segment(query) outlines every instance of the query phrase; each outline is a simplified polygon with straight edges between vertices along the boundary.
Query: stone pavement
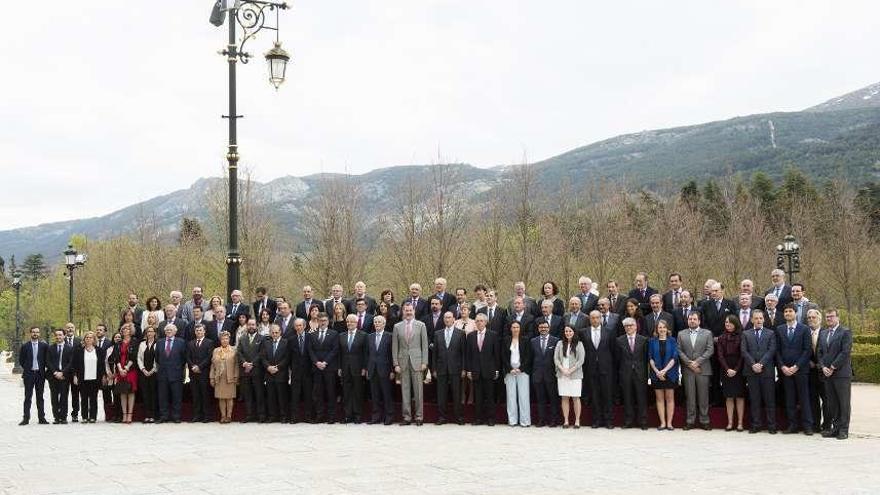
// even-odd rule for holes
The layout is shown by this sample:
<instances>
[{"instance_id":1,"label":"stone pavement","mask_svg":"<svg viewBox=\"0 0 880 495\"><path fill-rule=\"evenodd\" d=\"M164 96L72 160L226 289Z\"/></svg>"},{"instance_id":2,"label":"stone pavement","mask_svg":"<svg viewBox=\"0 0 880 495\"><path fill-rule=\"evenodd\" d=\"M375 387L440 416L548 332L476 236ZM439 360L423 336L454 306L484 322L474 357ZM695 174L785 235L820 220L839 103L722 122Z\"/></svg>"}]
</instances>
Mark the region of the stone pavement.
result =
<instances>
[{"instance_id":1,"label":"stone pavement","mask_svg":"<svg viewBox=\"0 0 880 495\"><path fill-rule=\"evenodd\" d=\"M876 468L876 457L880 450L880 386L854 385L854 413L850 440L842 441L803 436L691 431L575 430L446 425L415 427L351 425L169 424L158 425L76 424L17 426L21 414L22 382L3 364L0 373L0 494L210 494L265 493L352 494L391 493L402 495L429 493L455 494L560 493L756 493L880 493L880 472Z\"/></svg>"}]
</instances>

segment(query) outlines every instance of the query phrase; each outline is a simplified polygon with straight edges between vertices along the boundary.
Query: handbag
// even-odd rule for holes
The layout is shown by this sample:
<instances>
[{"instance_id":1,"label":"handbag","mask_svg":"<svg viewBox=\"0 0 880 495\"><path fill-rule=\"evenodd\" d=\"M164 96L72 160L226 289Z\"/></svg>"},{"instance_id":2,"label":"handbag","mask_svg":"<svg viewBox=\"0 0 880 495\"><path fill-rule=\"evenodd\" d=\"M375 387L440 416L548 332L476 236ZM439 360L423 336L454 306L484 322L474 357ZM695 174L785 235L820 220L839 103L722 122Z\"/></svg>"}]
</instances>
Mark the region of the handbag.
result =
<instances>
[{"instance_id":1,"label":"handbag","mask_svg":"<svg viewBox=\"0 0 880 495\"><path fill-rule=\"evenodd\" d=\"M129 394L132 390L131 383L125 380L118 380L114 387L115 394Z\"/></svg>"}]
</instances>

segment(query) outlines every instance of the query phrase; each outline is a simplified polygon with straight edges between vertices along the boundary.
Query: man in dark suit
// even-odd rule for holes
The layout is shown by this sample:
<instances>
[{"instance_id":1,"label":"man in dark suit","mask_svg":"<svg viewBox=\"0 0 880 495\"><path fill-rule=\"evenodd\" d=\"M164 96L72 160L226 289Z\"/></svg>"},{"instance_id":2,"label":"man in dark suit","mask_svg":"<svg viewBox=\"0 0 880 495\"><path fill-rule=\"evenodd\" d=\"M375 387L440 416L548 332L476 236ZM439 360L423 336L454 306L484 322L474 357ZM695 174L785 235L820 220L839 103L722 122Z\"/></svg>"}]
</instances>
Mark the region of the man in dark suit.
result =
<instances>
[{"instance_id":1,"label":"man in dark suit","mask_svg":"<svg viewBox=\"0 0 880 495\"><path fill-rule=\"evenodd\" d=\"M366 285L362 280L355 283L352 297L346 301L347 314L352 314L356 312L357 308L356 304L359 299L363 299L365 303L365 311L370 314L375 314L377 306L377 301L366 293Z\"/></svg>"},{"instance_id":2,"label":"man in dark suit","mask_svg":"<svg viewBox=\"0 0 880 495\"><path fill-rule=\"evenodd\" d=\"M647 338L651 338L653 335L658 321L662 320L667 323L667 328L672 329L674 328L674 319L673 315L663 310L663 303L662 296L658 294L655 294L650 297L651 312L647 313L643 318L644 324L642 329L643 335Z\"/></svg>"},{"instance_id":3,"label":"man in dark suit","mask_svg":"<svg viewBox=\"0 0 880 495\"><path fill-rule=\"evenodd\" d=\"M647 411L646 407L647 387L647 338L637 334L637 325L635 320L631 318L625 318L623 324L625 335L618 336L616 344L616 353L619 365L618 371L623 392L624 415L624 428L631 428L636 420L643 431L647 429Z\"/></svg>"},{"instance_id":4,"label":"man in dark suit","mask_svg":"<svg viewBox=\"0 0 880 495\"><path fill-rule=\"evenodd\" d=\"M581 337L585 350L584 371L586 388L590 395L593 422L591 427L596 428L603 426L609 429L613 429L612 394L613 390L615 331L601 327L601 315L598 310L590 313L590 326L582 331Z\"/></svg>"},{"instance_id":5,"label":"man in dark suit","mask_svg":"<svg viewBox=\"0 0 880 495\"><path fill-rule=\"evenodd\" d=\"M77 423L81 401L79 384L74 383L72 379L72 369L71 373L68 377L69 394L71 405L70 409L72 422ZM76 330L75 325L71 322L64 324L64 338L65 344L71 347L74 352L82 347L82 343L80 337L76 336Z\"/></svg>"},{"instance_id":6,"label":"man in dark suit","mask_svg":"<svg viewBox=\"0 0 880 495\"><path fill-rule=\"evenodd\" d=\"M580 305L580 309L588 320L588 316L591 311L597 308L598 299L599 299L597 295L592 293L592 280L585 276L581 276L578 281L579 291L575 296L579 301Z\"/></svg>"},{"instance_id":7,"label":"man in dark suit","mask_svg":"<svg viewBox=\"0 0 880 495\"><path fill-rule=\"evenodd\" d=\"M503 335L507 327L508 319L508 315L506 309L500 306L497 301L497 294L495 290L488 290L486 296L487 305L477 310L477 314L486 314L488 319L487 328L499 335Z\"/></svg>"},{"instance_id":8,"label":"man in dark suit","mask_svg":"<svg viewBox=\"0 0 880 495\"><path fill-rule=\"evenodd\" d=\"M461 399L461 380L465 375L463 368L465 356L465 334L462 330L454 328L455 316L450 312L445 312L444 317L444 328L436 331L434 337L433 359L432 368L437 381L437 397L438 425L445 424L449 419L448 401L451 391L451 399L453 406L454 420L459 424L463 424L463 407Z\"/></svg>"},{"instance_id":9,"label":"man in dark suit","mask_svg":"<svg viewBox=\"0 0 880 495\"><path fill-rule=\"evenodd\" d=\"M475 321L476 329L466 337L466 348L465 352L467 377L474 382L475 407L474 424L478 425L484 422L489 426L494 426L495 420L495 399L494 394L495 382L500 376L500 347L498 335L486 329L487 317L483 315L478 315Z\"/></svg>"},{"instance_id":10,"label":"man in dark suit","mask_svg":"<svg viewBox=\"0 0 880 495\"><path fill-rule=\"evenodd\" d=\"M546 321L550 327L550 334L558 338L562 338L562 332L564 328L564 324L563 317L553 314L553 303L547 299L541 302L541 316L539 316L531 326L531 328L525 330L521 333L525 338L529 339L535 335L534 330L534 325L538 324L542 321Z\"/></svg>"},{"instance_id":11,"label":"man in dark suit","mask_svg":"<svg viewBox=\"0 0 880 495\"><path fill-rule=\"evenodd\" d=\"M278 313L274 322L276 324L280 327L282 338L289 338L292 334L294 330L294 322L296 318L292 313L290 304L287 302L282 302L277 305Z\"/></svg>"},{"instance_id":12,"label":"man in dark suit","mask_svg":"<svg viewBox=\"0 0 880 495\"><path fill-rule=\"evenodd\" d=\"M217 348L220 344L219 334L225 331L230 333L230 345L234 346L235 344L237 329L237 322L226 318L226 310L222 307L218 307L215 312L213 321L205 323L205 335L213 344Z\"/></svg>"},{"instance_id":13,"label":"man in dark suit","mask_svg":"<svg viewBox=\"0 0 880 495\"><path fill-rule=\"evenodd\" d=\"M266 287L258 287L255 292L256 296L256 300L252 304L254 317L258 321L260 321L260 314L263 309L267 309L270 314L270 321L274 321L276 316L277 309L277 305L276 301L268 296Z\"/></svg>"},{"instance_id":14,"label":"man in dark suit","mask_svg":"<svg viewBox=\"0 0 880 495\"><path fill-rule=\"evenodd\" d=\"M687 290L683 290L680 297L680 303L681 307L676 309L673 314L674 318L673 336L676 337L679 332L688 328L688 318L691 312L698 312L698 308L692 304L693 302L693 298L691 292Z\"/></svg>"},{"instance_id":15,"label":"man in dark suit","mask_svg":"<svg viewBox=\"0 0 880 495\"><path fill-rule=\"evenodd\" d=\"M250 308L248 304L243 301L242 292L239 290L233 290L230 295L231 301L230 303L226 304L225 308L226 312L226 318L234 323L237 322L238 316L242 314L250 317ZM234 345L234 338L230 341L230 345Z\"/></svg>"},{"instance_id":16,"label":"man in dark suit","mask_svg":"<svg viewBox=\"0 0 880 495\"><path fill-rule=\"evenodd\" d=\"M338 333L334 330L328 328L329 319L326 313L321 313L319 317L319 329L310 336L309 343L309 355L313 368L315 405L316 409L316 421L321 422L325 421L330 424L335 423L336 381L339 364L339 344Z\"/></svg>"},{"instance_id":17,"label":"man in dark suit","mask_svg":"<svg viewBox=\"0 0 880 495\"><path fill-rule=\"evenodd\" d=\"M138 305L138 295L134 293L130 293L128 296L128 303L123 312L130 310L134 315L133 321L135 328L135 332L134 337L138 340L142 340L142 330L141 325L144 308ZM120 327L124 321L121 317L119 323Z\"/></svg>"},{"instance_id":18,"label":"man in dark suit","mask_svg":"<svg viewBox=\"0 0 880 495\"><path fill-rule=\"evenodd\" d=\"M765 302L767 295L772 294L777 298L779 307L784 308L785 305L792 301L791 288L792 287L785 282L785 273L783 270L776 268L771 273L772 286L765 291Z\"/></svg>"},{"instance_id":19,"label":"man in dark suit","mask_svg":"<svg viewBox=\"0 0 880 495\"><path fill-rule=\"evenodd\" d=\"M766 413L768 433L776 434L776 425L774 369L773 365L775 357L777 341L775 332L764 326L764 311L757 310L752 313L752 327L743 333L741 347L743 358L743 375L747 380L749 396L750 414L750 425L749 433L756 433L760 430L762 422L762 413Z\"/></svg>"},{"instance_id":20,"label":"man in dark suit","mask_svg":"<svg viewBox=\"0 0 880 495\"><path fill-rule=\"evenodd\" d=\"M765 327L774 329L784 323L783 311L778 304L778 297L771 293L765 296L764 302L766 307L765 312L765 321L764 323Z\"/></svg>"},{"instance_id":21,"label":"man in dark suit","mask_svg":"<svg viewBox=\"0 0 880 495\"><path fill-rule=\"evenodd\" d=\"M588 313L581 312L581 300L579 296L569 298L568 312L564 314L561 320L564 325L573 328L578 334L581 330L589 325L589 320Z\"/></svg>"},{"instance_id":22,"label":"man in dark suit","mask_svg":"<svg viewBox=\"0 0 880 495\"><path fill-rule=\"evenodd\" d=\"M813 434L812 428L813 424L812 413L809 402L809 363L811 348L810 329L805 325L798 323L796 305L790 302L783 310L785 323L776 328L777 339L776 362L779 369L779 378L783 383L788 423L788 427L785 433L796 433L798 429L798 404L800 407L800 418L804 433L809 436Z\"/></svg>"},{"instance_id":23,"label":"man in dark suit","mask_svg":"<svg viewBox=\"0 0 880 495\"><path fill-rule=\"evenodd\" d=\"M813 432L820 432L830 428L830 423L828 411L828 404L824 388L824 376L821 372L821 369L818 358L818 349L819 337L822 330L822 319L820 311L817 309L807 311L807 326L809 327L811 335L811 350L809 378L810 403L813 420Z\"/></svg>"},{"instance_id":24,"label":"man in dark suit","mask_svg":"<svg viewBox=\"0 0 880 495\"><path fill-rule=\"evenodd\" d=\"M289 369L288 362L289 358L288 341L281 336L281 328L274 323L270 328L270 338L263 341L261 348L260 362L263 365L267 391L267 405L268 415L267 422L287 422L288 399L287 395L288 389Z\"/></svg>"},{"instance_id":25,"label":"man in dark suit","mask_svg":"<svg viewBox=\"0 0 880 495\"><path fill-rule=\"evenodd\" d=\"M450 306L449 310L452 312L456 319L461 319L461 309L464 305L468 305L467 296L467 289L463 287L459 287L455 289L455 302ZM474 317L475 315L470 316Z\"/></svg>"},{"instance_id":26,"label":"man in dark suit","mask_svg":"<svg viewBox=\"0 0 880 495\"><path fill-rule=\"evenodd\" d=\"M375 331L368 338L367 377L370 383L372 414L370 424L382 423L389 426L393 421L392 382L394 376L392 354L392 337L391 332L385 332L386 321L383 316L376 316L374 320Z\"/></svg>"},{"instance_id":27,"label":"man in dark suit","mask_svg":"<svg viewBox=\"0 0 880 495\"><path fill-rule=\"evenodd\" d=\"M181 409L184 374L184 369L186 365L186 344L184 340L175 336L178 329L175 325L169 324L164 327L165 338L157 342L156 351L158 396L160 416L156 422L161 423L171 421L179 424L181 420Z\"/></svg>"},{"instance_id":28,"label":"man in dark suit","mask_svg":"<svg viewBox=\"0 0 880 495\"><path fill-rule=\"evenodd\" d=\"M114 395L113 386L106 376L101 379L100 388L102 394L103 406L105 414L105 421L110 421L115 419L117 410L120 412L119 418L121 421L121 410ZM113 347L113 343L111 338L107 336L107 325L100 323L95 326L95 332L96 336L95 347L99 349L105 357L109 349Z\"/></svg>"},{"instance_id":29,"label":"man in dark suit","mask_svg":"<svg viewBox=\"0 0 880 495\"><path fill-rule=\"evenodd\" d=\"M237 361L240 368L240 383L241 393L244 398L247 413L241 422L256 421L264 422L266 418L265 405L265 388L263 380L263 367L260 361L261 344L264 339L257 331L257 323L252 317L247 324L247 333L240 338L236 347Z\"/></svg>"},{"instance_id":30,"label":"man in dark suit","mask_svg":"<svg viewBox=\"0 0 880 495\"><path fill-rule=\"evenodd\" d=\"M30 329L30 341L21 345L18 358L22 370L22 377L24 388L23 417L19 425L25 425L29 423L31 406L33 395L36 390L36 405L38 414L39 424L49 424L45 417L44 404L44 386L47 374L47 358L49 345L45 342L40 340L40 328L35 326ZM52 404L54 414L54 400Z\"/></svg>"},{"instance_id":31,"label":"man in dark suit","mask_svg":"<svg viewBox=\"0 0 880 495\"><path fill-rule=\"evenodd\" d=\"M348 314L349 301L344 298L344 292L342 286L339 284L335 284L330 288L331 297L324 301L325 312L329 315L334 315L334 309L337 304L342 304Z\"/></svg>"},{"instance_id":32,"label":"man in dark suit","mask_svg":"<svg viewBox=\"0 0 880 495\"><path fill-rule=\"evenodd\" d=\"M368 305L366 299L359 299L355 301L353 314L356 318L356 329L365 333L371 333L374 331L373 324L374 315L368 310Z\"/></svg>"},{"instance_id":33,"label":"man in dark suit","mask_svg":"<svg viewBox=\"0 0 880 495\"><path fill-rule=\"evenodd\" d=\"M738 298L738 305L736 315L740 321L743 330L751 329L751 314L753 310L751 306L751 296L747 294L740 294Z\"/></svg>"},{"instance_id":34,"label":"man in dark suit","mask_svg":"<svg viewBox=\"0 0 880 495\"><path fill-rule=\"evenodd\" d=\"M313 387L312 365L309 355L309 344L310 336L306 331L306 319L296 318L293 324L293 330L286 339L289 356L288 362L290 373L290 388L289 392L290 408L288 418L290 425L299 422L300 418L308 422L314 422ZM300 415L300 404L302 404L304 414Z\"/></svg>"},{"instance_id":35,"label":"man in dark suit","mask_svg":"<svg viewBox=\"0 0 880 495\"><path fill-rule=\"evenodd\" d=\"M513 310L509 315L506 327L503 334L500 337L503 338L510 335L510 324L514 321L519 322L521 327L521 334L529 336L534 335L535 321L534 315L527 309L524 298L518 296L513 301Z\"/></svg>"},{"instance_id":36,"label":"man in dark suit","mask_svg":"<svg viewBox=\"0 0 880 495\"><path fill-rule=\"evenodd\" d=\"M599 298L597 305L597 309L600 313L600 323L603 329L608 329L616 333L620 315L612 311L610 301L607 297ZM581 327L581 331L590 325L589 318L589 314L587 314L587 326Z\"/></svg>"},{"instance_id":37,"label":"man in dark suit","mask_svg":"<svg viewBox=\"0 0 880 495\"><path fill-rule=\"evenodd\" d=\"M805 296L805 291L803 283L793 283L791 286L792 304L794 304L796 309L797 323L805 324L807 313L810 309L814 309L818 310L818 305L808 300Z\"/></svg>"},{"instance_id":38,"label":"man in dark suit","mask_svg":"<svg viewBox=\"0 0 880 495\"><path fill-rule=\"evenodd\" d=\"M192 415L191 422L209 422L213 410L210 389L210 368L215 344L212 339L205 338L205 329L203 325L199 325L194 328L195 338L187 344L187 354L186 359L189 372L192 401Z\"/></svg>"},{"instance_id":39,"label":"man in dark suit","mask_svg":"<svg viewBox=\"0 0 880 495\"><path fill-rule=\"evenodd\" d=\"M851 412L851 382L853 374L851 362L852 340L852 333L850 329L840 326L838 314L836 309L826 309L825 322L827 327L819 334L819 363L824 379L826 395L828 400L831 423L830 429L821 432L824 438L835 437L840 440L847 439Z\"/></svg>"},{"instance_id":40,"label":"man in dark suit","mask_svg":"<svg viewBox=\"0 0 880 495\"><path fill-rule=\"evenodd\" d=\"M618 284L615 280L611 280L606 283L606 288L608 292L607 297L609 301L609 305L610 311L619 315L624 313L626 297L620 293Z\"/></svg>"},{"instance_id":41,"label":"man in dark suit","mask_svg":"<svg viewBox=\"0 0 880 495\"><path fill-rule=\"evenodd\" d=\"M203 317L203 311L201 306L195 306L191 309L193 320L187 322L185 329L181 329L177 335L188 343L195 338L195 327L198 325L202 325L207 330L211 326L216 326L213 321L211 322L206 321ZM220 340L215 336L214 342L218 342ZM215 328L213 333L219 334Z\"/></svg>"},{"instance_id":42,"label":"man in dark suit","mask_svg":"<svg viewBox=\"0 0 880 495\"><path fill-rule=\"evenodd\" d=\"M650 297L658 292L653 288L648 285L648 277L646 272L638 272L635 278L634 287L628 294L628 298L636 299L643 314L647 314L651 312L650 301Z\"/></svg>"},{"instance_id":43,"label":"man in dark suit","mask_svg":"<svg viewBox=\"0 0 880 495\"><path fill-rule=\"evenodd\" d=\"M72 372L72 359L74 350L72 346L67 344L65 340L65 334L63 330L55 330L55 343L47 348L46 369L50 387L51 404L55 424L66 424L68 394Z\"/></svg>"},{"instance_id":44,"label":"man in dark suit","mask_svg":"<svg viewBox=\"0 0 880 495\"><path fill-rule=\"evenodd\" d=\"M538 336L531 339L533 361L530 381L535 392L538 421L533 423L536 427L547 426L554 427L558 424L560 403L558 395L556 371L554 356L555 347L558 343L558 339L549 335L549 325L545 322L538 325ZM550 415L546 414L548 402L550 407Z\"/></svg>"},{"instance_id":45,"label":"man in dark suit","mask_svg":"<svg viewBox=\"0 0 880 495\"><path fill-rule=\"evenodd\" d=\"M728 315L737 314L737 309L735 304L730 300L723 297L723 288L720 283L716 282L712 285L711 292L711 298L703 302L701 309L702 321L702 326L711 331L714 337L720 336L724 331L724 321Z\"/></svg>"},{"instance_id":46,"label":"man in dark suit","mask_svg":"<svg viewBox=\"0 0 880 495\"><path fill-rule=\"evenodd\" d=\"M526 287L524 282L519 281L514 284L514 297L508 302L507 309L508 315L513 315L516 311L515 306L515 302L518 298L522 299L524 311L533 317L538 317L541 313L539 308L535 299L526 294Z\"/></svg>"},{"instance_id":47,"label":"man in dark suit","mask_svg":"<svg viewBox=\"0 0 880 495\"><path fill-rule=\"evenodd\" d=\"M662 297L662 310L672 315L676 309L680 307L680 302L683 282L681 274L674 272L668 276L668 285L669 289Z\"/></svg>"},{"instance_id":48,"label":"man in dark suit","mask_svg":"<svg viewBox=\"0 0 880 495\"><path fill-rule=\"evenodd\" d=\"M308 321L309 310L312 305L317 305L319 312L324 312L325 310L323 301L313 298L313 290L311 286L307 285L302 288L303 300L299 303L298 303L295 309L295 315L297 318L301 318Z\"/></svg>"},{"instance_id":49,"label":"man in dark suit","mask_svg":"<svg viewBox=\"0 0 880 495\"><path fill-rule=\"evenodd\" d=\"M410 296L403 302L410 302L413 306L415 313L415 318L424 322L424 318L430 310L430 305L429 301L422 298L421 295L421 287L419 283L414 283L409 286Z\"/></svg>"},{"instance_id":50,"label":"man in dark suit","mask_svg":"<svg viewBox=\"0 0 880 495\"><path fill-rule=\"evenodd\" d=\"M443 304L440 298L433 296L430 300L430 310L421 321L424 323L427 331L429 343L431 342L435 332L439 329L443 328Z\"/></svg>"},{"instance_id":51,"label":"man in dark suit","mask_svg":"<svg viewBox=\"0 0 880 495\"><path fill-rule=\"evenodd\" d=\"M178 317L177 309L173 304L169 304L164 307L165 319L157 324L157 335L164 335L164 330L167 325L172 325L176 327L175 336L177 338L184 339L188 321L179 316Z\"/></svg>"},{"instance_id":52,"label":"man in dark suit","mask_svg":"<svg viewBox=\"0 0 880 495\"><path fill-rule=\"evenodd\" d=\"M748 295L750 299L750 303L749 305L750 309L764 309L765 307L764 301L763 297L757 296L754 292L754 284L752 280L748 279L745 279L740 282L740 288L739 293Z\"/></svg>"},{"instance_id":53,"label":"man in dark suit","mask_svg":"<svg viewBox=\"0 0 880 495\"><path fill-rule=\"evenodd\" d=\"M358 317L350 313L345 320L347 331L338 336L339 344L340 367L338 373L342 381L343 389L342 393L344 417L342 422L359 424L362 420L365 394L364 385L368 355L367 340L367 334L363 331L357 329Z\"/></svg>"},{"instance_id":54,"label":"man in dark suit","mask_svg":"<svg viewBox=\"0 0 880 495\"><path fill-rule=\"evenodd\" d=\"M442 277L437 277L434 282L434 286L435 292L433 297L437 297L441 302L441 311L444 312L449 310L456 302L455 297L447 291L447 283L446 279ZM430 334L432 334L431 329L428 328Z\"/></svg>"}]
</instances>

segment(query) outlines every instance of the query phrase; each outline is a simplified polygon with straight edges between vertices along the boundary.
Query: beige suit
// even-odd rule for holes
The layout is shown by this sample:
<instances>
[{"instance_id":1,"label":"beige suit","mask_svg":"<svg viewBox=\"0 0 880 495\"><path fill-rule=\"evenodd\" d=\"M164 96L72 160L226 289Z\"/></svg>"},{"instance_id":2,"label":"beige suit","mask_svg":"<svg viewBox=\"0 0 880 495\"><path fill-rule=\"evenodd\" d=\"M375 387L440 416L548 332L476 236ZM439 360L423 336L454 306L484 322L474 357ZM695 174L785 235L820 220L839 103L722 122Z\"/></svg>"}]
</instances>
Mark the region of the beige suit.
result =
<instances>
[{"instance_id":1,"label":"beige suit","mask_svg":"<svg viewBox=\"0 0 880 495\"><path fill-rule=\"evenodd\" d=\"M404 421L423 421L423 382L425 373L422 367L428 365L428 343L427 330L424 323L413 318L411 325L411 337L407 339L406 320L397 323L393 328L392 351L393 366L400 367L400 376L402 391L402 413ZM415 415L412 414L412 403L415 399Z\"/></svg>"}]
</instances>

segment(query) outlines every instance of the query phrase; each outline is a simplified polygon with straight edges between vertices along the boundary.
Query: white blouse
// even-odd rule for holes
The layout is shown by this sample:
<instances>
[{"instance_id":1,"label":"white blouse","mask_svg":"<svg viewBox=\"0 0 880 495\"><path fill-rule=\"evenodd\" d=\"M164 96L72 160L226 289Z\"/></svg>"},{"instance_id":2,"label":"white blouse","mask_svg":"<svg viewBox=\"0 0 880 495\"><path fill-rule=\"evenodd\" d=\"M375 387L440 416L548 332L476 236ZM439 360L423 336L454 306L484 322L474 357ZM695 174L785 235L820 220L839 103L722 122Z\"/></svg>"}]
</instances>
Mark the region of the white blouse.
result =
<instances>
[{"instance_id":1,"label":"white blouse","mask_svg":"<svg viewBox=\"0 0 880 495\"><path fill-rule=\"evenodd\" d=\"M92 348L92 350L84 349L84 372L83 379L86 381L97 379L97 371L98 361L96 349Z\"/></svg>"}]
</instances>

